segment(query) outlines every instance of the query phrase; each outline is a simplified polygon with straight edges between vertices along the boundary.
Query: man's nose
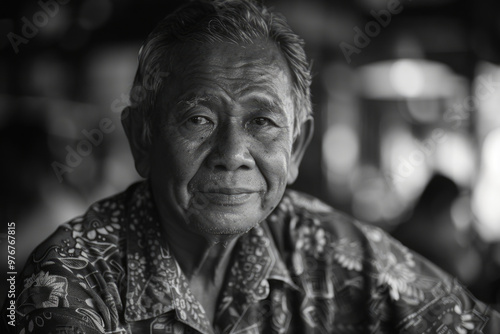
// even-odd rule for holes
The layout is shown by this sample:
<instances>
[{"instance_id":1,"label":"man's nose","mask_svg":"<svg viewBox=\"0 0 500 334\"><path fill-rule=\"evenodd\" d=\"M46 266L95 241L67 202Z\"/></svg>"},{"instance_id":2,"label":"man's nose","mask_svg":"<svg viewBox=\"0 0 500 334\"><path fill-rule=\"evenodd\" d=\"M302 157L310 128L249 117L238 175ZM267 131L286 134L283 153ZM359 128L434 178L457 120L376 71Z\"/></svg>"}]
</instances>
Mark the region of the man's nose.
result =
<instances>
[{"instance_id":1,"label":"man's nose","mask_svg":"<svg viewBox=\"0 0 500 334\"><path fill-rule=\"evenodd\" d=\"M249 135L242 126L234 122L229 122L216 132L216 140L214 140L212 150L208 158L208 163L210 168L231 171L235 171L239 169L244 169L248 170L255 167L255 162L249 150L250 140Z\"/></svg>"}]
</instances>

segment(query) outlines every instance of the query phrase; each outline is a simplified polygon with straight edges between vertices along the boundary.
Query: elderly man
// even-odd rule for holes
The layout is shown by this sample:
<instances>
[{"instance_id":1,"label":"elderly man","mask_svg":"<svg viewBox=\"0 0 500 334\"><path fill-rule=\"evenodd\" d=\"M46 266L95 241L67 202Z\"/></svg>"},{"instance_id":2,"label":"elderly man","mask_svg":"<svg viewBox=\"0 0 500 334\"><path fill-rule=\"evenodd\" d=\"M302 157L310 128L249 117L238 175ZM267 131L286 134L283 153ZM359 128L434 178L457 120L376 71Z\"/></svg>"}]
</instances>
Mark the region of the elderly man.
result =
<instances>
[{"instance_id":1,"label":"elderly man","mask_svg":"<svg viewBox=\"0 0 500 334\"><path fill-rule=\"evenodd\" d=\"M309 66L300 40L281 17L252 2L241 0L197 1L189 3L164 19L148 37L140 52L135 87L148 87L145 94L137 94L122 118L138 172L147 180L134 185L123 193L96 203L82 216L62 226L36 250L21 277L16 309L17 332L25 333L430 333L499 333L500 317L474 298L452 278L390 238L382 231L354 221L313 198L285 189L296 179L300 162L313 130L309 89L310 79Z\"/></svg>"}]
</instances>

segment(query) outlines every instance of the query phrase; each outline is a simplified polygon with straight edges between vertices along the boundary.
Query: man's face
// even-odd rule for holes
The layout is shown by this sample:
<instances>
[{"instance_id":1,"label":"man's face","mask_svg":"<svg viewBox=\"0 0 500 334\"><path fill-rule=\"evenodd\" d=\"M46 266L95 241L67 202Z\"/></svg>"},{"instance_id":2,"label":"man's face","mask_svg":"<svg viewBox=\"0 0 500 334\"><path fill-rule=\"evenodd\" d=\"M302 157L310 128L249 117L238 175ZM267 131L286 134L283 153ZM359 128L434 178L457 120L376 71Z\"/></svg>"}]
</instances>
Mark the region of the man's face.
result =
<instances>
[{"instance_id":1,"label":"man's face","mask_svg":"<svg viewBox=\"0 0 500 334\"><path fill-rule=\"evenodd\" d=\"M294 111L292 101L290 72L283 57L275 45L265 40L242 46L226 43L206 45L190 45L184 48L186 56L178 67L174 69L158 99L155 112L153 138L149 153L150 178L156 203L161 213L165 213L198 234L210 239L219 240L246 232L265 219L280 201L288 181L293 182L296 176L289 176L290 164L299 164L292 158Z\"/></svg>"}]
</instances>

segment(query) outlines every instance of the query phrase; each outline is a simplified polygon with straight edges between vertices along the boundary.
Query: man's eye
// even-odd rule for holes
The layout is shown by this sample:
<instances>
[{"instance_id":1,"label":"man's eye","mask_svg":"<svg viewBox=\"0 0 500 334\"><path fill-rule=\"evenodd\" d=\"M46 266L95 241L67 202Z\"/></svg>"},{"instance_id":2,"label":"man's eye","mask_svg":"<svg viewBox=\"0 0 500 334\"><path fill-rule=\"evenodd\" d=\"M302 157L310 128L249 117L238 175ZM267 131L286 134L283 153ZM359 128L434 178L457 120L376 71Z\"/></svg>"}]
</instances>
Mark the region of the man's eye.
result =
<instances>
[{"instance_id":1,"label":"man's eye","mask_svg":"<svg viewBox=\"0 0 500 334\"><path fill-rule=\"evenodd\" d=\"M268 118L264 117L259 117L252 120L252 122L256 125L260 126L273 125L274 123L273 121Z\"/></svg>"},{"instance_id":2,"label":"man's eye","mask_svg":"<svg viewBox=\"0 0 500 334\"><path fill-rule=\"evenodd\" d=\"M195 116L188 119L188 122L193 125L207 125L211 124L211 121L207 118L203 116Z\"/></svg>"}]
</instances>

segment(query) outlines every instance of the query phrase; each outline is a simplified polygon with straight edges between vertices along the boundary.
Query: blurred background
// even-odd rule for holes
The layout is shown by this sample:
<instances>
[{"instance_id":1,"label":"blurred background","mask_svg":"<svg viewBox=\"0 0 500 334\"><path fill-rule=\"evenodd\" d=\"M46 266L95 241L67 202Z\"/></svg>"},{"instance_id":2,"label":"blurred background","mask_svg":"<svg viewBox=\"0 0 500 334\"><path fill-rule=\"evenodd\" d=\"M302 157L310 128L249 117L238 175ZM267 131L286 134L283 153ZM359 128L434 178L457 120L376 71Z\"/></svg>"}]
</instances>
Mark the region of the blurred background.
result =
<instances>
[{"instance_id":1,"label":"blurred background","mask_svg":"<svg viewBox=\"0 0 500 334\"><path fill-rule=\"evenodd\" d=\"M307 0L263 1L285 14L295 31L305 39L307 53L313 61L314 82L312 89L317 132L302 164L299 179L293 188L312 194L363 221L379 226L459 279L479 298L500 310L500 2L493 0ZM30 252L63 222L83 213L92 202L121 191L138 178L119 119L121 110L127 105L140 45L157 22L182 1L76 0L4 1L0 5L0 219L1 224L0 279L5 282L7 251L6 234L8 222L16 222L16 269L20 271ZM0 294L2 302L6 289L2 284Z\"/></svg>"}]
</instances>

